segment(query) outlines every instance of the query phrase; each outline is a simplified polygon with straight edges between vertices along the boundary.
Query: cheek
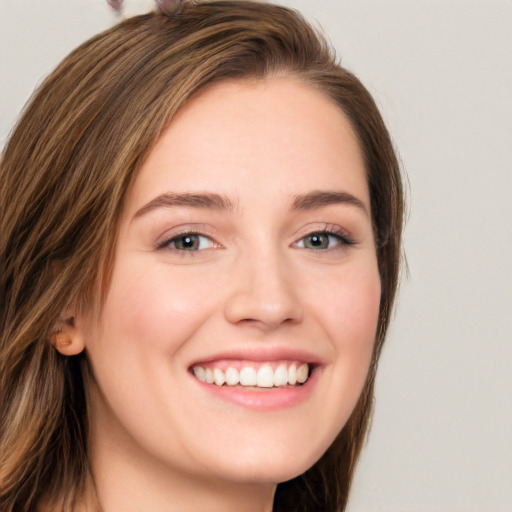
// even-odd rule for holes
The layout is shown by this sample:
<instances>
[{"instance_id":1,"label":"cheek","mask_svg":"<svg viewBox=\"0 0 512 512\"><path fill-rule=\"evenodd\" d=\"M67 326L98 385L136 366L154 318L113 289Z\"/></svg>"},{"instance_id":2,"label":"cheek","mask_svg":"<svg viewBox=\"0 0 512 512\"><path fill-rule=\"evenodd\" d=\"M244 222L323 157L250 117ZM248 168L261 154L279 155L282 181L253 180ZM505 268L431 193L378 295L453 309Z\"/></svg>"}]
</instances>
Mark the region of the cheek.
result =
<instances>
[{"instance_id":1,"label":"cheek","mask_svg":"<svg viewBox=\"0 0 512 512\"><path fill-rule=\"evenodd\" d=\"M354 374L359 376L356 382L364 379L368 370L375 342L379 314L381 291L380 279L377 272L360 275L358 278L352 280L346 288L340 295L339 302L338 320L335 324L339 332L335 336L337 348L342 358L346 356L347 362L351 362ZM360 382L361 388L364 382Z\"/></svg>"},{"instance_id":2,"label":"cheek","mask_svg":"<svg viewBox=\"0 0 512 512\"><path fill-rule=\"evenodd\" d=\"M341 320L342 324L342 329L349 331L354 331L354 339L360 341L363 349L365 345L373 346L375 338L380 306L381 290L380 280L377 274L373 278L361 279L354 283L352 288L353 292L347 291L347 293L342 295L341 299L344 303L344 308L348 314L342 316Z\"/></svg>"},{"instance_id":3,"label":"cheek","mask_svg":"<svg viewBox=\"0 0 512 512\"><path fill-rule=\"evenodd\" d=\"M378 271L371 268L360 272L351 272L332 285L323 301L325 305L320 322L324 327L331 342L332 364L327 370L330 378L329 405L332 415L333 437L339 432L348 419L356 404L365 383L374 347L380 307L381 287Z\"/></svg>"},{"instance_id":4,"label":"cheek","mask_svg":"<svg viewBox=\"0 0 512 512\"><path fill-rule=\"evenodd\" d=\"M376 265L366 265L359 269L355 267L331 280L317 295L318 303L317 310L319 317L319 321L329 332L329 336L336 348L340 350L360 350L367 351L368 347L372 349L374 343L379 313L381 290L380 278Z\"/></svg>"},{"instance_id":5,"label":"cheek","mask_svg":"<svg viewBox=\"0 0 512 512\"><path fill-rule=\"evenodd\" d=\"M165 265L138 265L128 262L118 266L113 277L103 312L104 339L115 340L126 345L137 344L167 352L175 352L208 316L214 306L212 298L213 294L205 292L208 287L207 277L197 275L187 271L171 273Z\"/></svg>"}]
</instances>

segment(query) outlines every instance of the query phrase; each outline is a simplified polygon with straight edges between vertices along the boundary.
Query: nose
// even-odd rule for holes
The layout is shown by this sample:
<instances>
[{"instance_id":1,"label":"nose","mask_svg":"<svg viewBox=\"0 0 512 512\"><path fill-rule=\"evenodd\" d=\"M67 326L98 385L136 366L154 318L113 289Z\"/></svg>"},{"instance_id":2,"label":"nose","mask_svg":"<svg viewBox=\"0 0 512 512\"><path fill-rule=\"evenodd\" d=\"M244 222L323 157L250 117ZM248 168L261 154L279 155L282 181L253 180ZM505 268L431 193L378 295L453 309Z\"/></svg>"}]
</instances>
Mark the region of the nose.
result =
<instances>
[{"instance_id":1,"label":"nose","mask_svg":"<svg viewBox=\"0 0 512 512\"><path fill-rule=\"evenodd\" d=\"M245 323L253 325L263 330L272 330L284 324L293 324L300 323L303 318L303 308L297 292L297 286L286 263L277 255L271 254L258 254L248 258L244 258L233 273L231 279L233 285L225 305L225 317L230 323L237 324Z\"/></svg>"}]
</instances>

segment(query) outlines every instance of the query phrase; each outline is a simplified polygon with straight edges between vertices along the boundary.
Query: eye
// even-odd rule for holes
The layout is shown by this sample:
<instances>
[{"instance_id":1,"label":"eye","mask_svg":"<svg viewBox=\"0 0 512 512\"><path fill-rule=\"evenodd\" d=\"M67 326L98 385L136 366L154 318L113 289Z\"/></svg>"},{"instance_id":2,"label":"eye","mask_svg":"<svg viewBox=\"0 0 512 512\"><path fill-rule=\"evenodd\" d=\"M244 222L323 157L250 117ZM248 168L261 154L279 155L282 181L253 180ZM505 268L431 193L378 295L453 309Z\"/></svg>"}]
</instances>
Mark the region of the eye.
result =
<instances>
[{"instance_id":1,"label":"eye","mask_svg":"<svg viewBox=\"0 0 512 512\"><path fill-rule=\"evenodd\" d=\"M168 247L177 251L194 252L215 247L215 243L210 237L195 233L185 233L174 237L165 242L161 247Z\"/></svg>"},{"instance_id":2,"label":"eye","mask_svg":"<svg viewBox=\"0 0 512 512\"><path fill-rule=\"evenodd\" d=\"M352 241L346 237L336 233L327 232L315 232L308 235L299 240L297 244L298 247L314 250L325 250L332 249L341 245L352 245Z\"/></svg>"}]
</instances>

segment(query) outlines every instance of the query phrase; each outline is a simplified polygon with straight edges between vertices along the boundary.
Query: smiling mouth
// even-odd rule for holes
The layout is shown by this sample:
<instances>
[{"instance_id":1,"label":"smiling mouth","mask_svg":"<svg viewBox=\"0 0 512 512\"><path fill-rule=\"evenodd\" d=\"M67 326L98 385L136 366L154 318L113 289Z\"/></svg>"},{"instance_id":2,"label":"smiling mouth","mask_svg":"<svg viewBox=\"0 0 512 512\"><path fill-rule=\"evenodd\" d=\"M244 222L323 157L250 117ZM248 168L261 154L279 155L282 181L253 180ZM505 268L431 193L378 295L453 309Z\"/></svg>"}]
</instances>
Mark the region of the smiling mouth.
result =
<instances>
[{"instance_id":1,"label":"smiling mouth","mask_svg":"<svg viewBox=\"0 0 512 512\"><path fill-rule=\"evenodd\" d=\"M290 387L295 387L306 383L310 375L310 368L309 364L296 361L294 362L277 362L260 363L252 362L233 362L226 364L197 364L192 367L192 373L201 382L218 386L245 388L259 388L264 389Z\"/></svg>"}]
</instances>

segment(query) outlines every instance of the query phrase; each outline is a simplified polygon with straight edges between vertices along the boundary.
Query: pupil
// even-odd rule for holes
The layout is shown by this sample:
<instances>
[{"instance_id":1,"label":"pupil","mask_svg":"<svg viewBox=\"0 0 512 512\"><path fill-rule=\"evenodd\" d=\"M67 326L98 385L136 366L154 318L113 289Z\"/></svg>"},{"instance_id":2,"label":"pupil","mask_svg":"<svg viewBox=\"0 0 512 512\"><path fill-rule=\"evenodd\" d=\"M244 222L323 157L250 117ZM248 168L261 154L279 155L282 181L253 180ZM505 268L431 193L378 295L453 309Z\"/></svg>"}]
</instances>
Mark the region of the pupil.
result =
<instances>
[{"instance_id":1,"label":"pupil","mask_svg":"<svg viewBox=\"0 0 512 512\"><path fill-rule=\"evenodd\" d=\"M195 249L197 246L197 237L193 236L185 236L181 238L181 247L184 249Z\"/></svg>"},{"instance_id":2,"label":"pupil","mask_svg":"<svg viewBox=\"0 0 512 512\"><path fill-rule=\"evenodd\" d=\"M317 248L324 248L326 245L326 237L323 235L318 234L316 235L312 235L309 237L309 241L310 247Z\"/></svg>"}]
</instances>

